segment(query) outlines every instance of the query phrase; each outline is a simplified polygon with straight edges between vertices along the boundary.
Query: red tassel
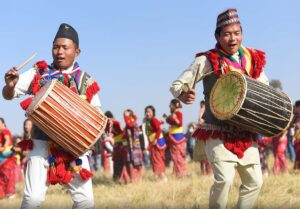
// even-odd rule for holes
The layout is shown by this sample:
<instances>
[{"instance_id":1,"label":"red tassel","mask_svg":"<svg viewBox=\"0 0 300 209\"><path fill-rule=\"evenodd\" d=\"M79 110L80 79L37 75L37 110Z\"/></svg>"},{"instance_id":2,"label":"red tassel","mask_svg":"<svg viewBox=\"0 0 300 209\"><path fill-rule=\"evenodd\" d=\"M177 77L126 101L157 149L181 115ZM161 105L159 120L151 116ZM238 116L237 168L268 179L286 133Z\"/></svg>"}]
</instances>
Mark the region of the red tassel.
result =
<instances>
[{"instance_id":1,"label":"red tassel","mask_svg":"<svg viewBox=\"0 0 300 209\"><path fill-rule=\"evenodd\" d=\"M83 168L79 171L80 177L81 175L82 180L86 181L94 175L91 173L91 172L84 168Z\"/></svg>"},{"instance_id":2,"label":"red tassel","mask_svg":"<svg viewBox=\"0 0 300 209\"><path fill-rule=\"evenodd\" d=\"M98 93L100 91L100 87L98 86L97 82L95 82L87 88L86 93L86 97L88 102L90 103L94 95Z\"/></svg>"},{"instance_id":3,"label":"red tassel","mask_svg":"<svg viewBox=\"0 0 300 209\"><path fill-rule=\"evenodd\" d=\"M252 72L250 74L251 77L255 79L257 79L260 75L263 70L264 67L266 63L265 52L258 50L251 49L247 48L251 55L252 61Z\"/></svg>"},{"instance_id":4,"label":"red tassel","mask_svg":"<svg viewBox=\"0 0 300 209\"><path fill-rule=\"evenodd\" d=\"M31 84L32 88L32 94L35 95L40 89L41 88L40 81L41 76L39 72L37 72L33 79Z\"/></svg>"},{"instance_id":5,"label":"red tassel","mask_svg":"<svg viewBox=\"0 0 300 209\"><path fill-rule=\"evenodd\" d=\"M67 171L64 177L61 181L61 183L66 184L70 183L71 181L74 177L74 175L68 171Z\"/></svg>"},{"instance_id":6,"label":"red tassel","mask_svg":"<svg viewBox=\"0 0 300 209\"><path fill-rule=\"evenodd\" d=\"M23 150L32 150L33 148L33 144L32 140L24 140L20 141L17 145L19 147Z\"/></svg>"},{"instance_id":7,"label":"red tassel","mask_svg":"<svg viewBox=\"0 0 300 209\"><path fill-rule=\"evenodd\" d=\"M56 157L56 162L59 163L66 162L64 163L69 163L75 160L77 158L68 153L64 150L57 148L51 148L50 151L50 153Z\"/></svg>"},{"instance_id":8,"label":"red tassel","mask_svg":"<svg viewBox=\"0 0 300 209\"><path fill-rule=\"evenodd\" d=\"M33 99L30 97L26 99L21 102L20 103L21 108L22 106L22 109L26 111L30 105Z\"/></svg>"},{"instance_id":9,"label":"red tassel","mask_svg":"<svg viewBox=\"0 0 300 209\"><path fill-rule=\"evenodd\" d=\"M221 74L222 73L219 68L220 63L219 62L219 56L217 52L215 51L217 50L212 49L214 50L210 50L208 54L207 52L207 55L206 55L209 60L210 61L215 75L219 77Z\"/></svg>"},{"instance_id":10,"label":"red tassel","mask_svg":"<svg viewBox=\"0 0 300 209\"><path fill-rule=\"evenodd\" d=\"M76 88L74 87L70 87L72 88L68 88L75 93L78 93Z\"/></svg>"},{"instance_id":11,"label":"red tassel","mask_svg":"<svg viewBox=\"0 0 300 209\"><path fill-rule=\"evenodd\" d=\"M67 172L66 168L65 167L64 163L59 163L56 167L56 175L58 179L63 179Z\"/></svg>"},{"instance_id":12,"label":"red tassel","mask_svg":"<svg viewBox=\"0 0 300 209\"><path fill-rule=\"evenodd\" d=\"M63 80L64 85L68 86L69 88L69 78L67 74L63 74L64 82Z\"/></svg>"},{"instance_id":13,"label":"red tassel","mask_svg":"<svg viewBox=\"0 0 300 209\"><path fill-rule=\"evenodd\" d=\"M44 70L48 68L48 65L46 61L42 60L43 61L39 61L35 64L36 68L38 68L40 70Z\"/></svg>"},{"instance_id":14,"label":"red tassel","mask_svg":"<svg viewBox=\"0 0 300 209\"><path fill-rule=\"evenodd\" d=\"M56 175L55 168L51 167L48 169L47 178L47 184L55 185L56 184L59 182L57 177Z\"/></svg>"}]
</instances>

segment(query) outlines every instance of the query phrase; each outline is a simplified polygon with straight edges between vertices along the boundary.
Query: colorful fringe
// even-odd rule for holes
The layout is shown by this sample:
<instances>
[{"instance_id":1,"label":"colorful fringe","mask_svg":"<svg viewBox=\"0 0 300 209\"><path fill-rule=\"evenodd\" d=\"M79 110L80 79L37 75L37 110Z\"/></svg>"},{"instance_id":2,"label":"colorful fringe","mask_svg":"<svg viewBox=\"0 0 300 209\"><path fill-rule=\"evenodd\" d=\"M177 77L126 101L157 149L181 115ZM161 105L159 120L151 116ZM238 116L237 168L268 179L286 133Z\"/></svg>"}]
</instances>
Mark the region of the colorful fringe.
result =
<instances>
[{"instance_id":1,"label":"colorful fringe","mask_svg":"<svg viewBox=\"0 0 300 209\"><path fill-rule=\"evenodd\" d=\"M212 66L215 75L219 77L221 75L227 73L231 71L239 71L246 74L252 78L257 79L260 75L266 63L265 53L259 50L247 48L242 46L239 48L239 52L242 63L241 66L238 61L233 58L232 56L228 55L221 49L219 45L216 45L216 48L208 51L204 53L200 53L196 54L196 58L200 56L205 55L210 62Z\"/></svg>"},{"instance_id":2,"label":"colorful fringe","mask_svg":"<svg viewBox=\"0 0 300 209\"><path fill-rule=\"evenodd\" d=\"M225 148L230 151L234 154L239 158L243 158L244 154L244 153L247 149L253 145L257 138L257 134L245 131L244 132L234 133L222 131L205 130L200 128L196 129L192 136L193 137L199 140L203 140L205 141L211 139L219 139L223 141L224 143Z\"/></svg>"},{"instance_id":3,"label":"colorful fringe","mask_svg":"<svg viewBox=\"0 0 300 209\"><path fill-rule=\"evenodd\" d=\"M53 64L50 66L44 61L38 61L34 66L36 70L36 73L31 83L31 87L30 94L35 95L38 93L42 86L44 86L49 80L56 79L68 87L74 92L78 94L85 99L90 103L94 95L98 93L100 89L99 85L95 82L93 78L89 76L85 71L81 71L78 62L74 63L73 69L70 74L63 74L61 70L55 68ZM26 99L20 103L22 109L26 110L29 106L32 100Z\"/></svg>"}]
</instances>

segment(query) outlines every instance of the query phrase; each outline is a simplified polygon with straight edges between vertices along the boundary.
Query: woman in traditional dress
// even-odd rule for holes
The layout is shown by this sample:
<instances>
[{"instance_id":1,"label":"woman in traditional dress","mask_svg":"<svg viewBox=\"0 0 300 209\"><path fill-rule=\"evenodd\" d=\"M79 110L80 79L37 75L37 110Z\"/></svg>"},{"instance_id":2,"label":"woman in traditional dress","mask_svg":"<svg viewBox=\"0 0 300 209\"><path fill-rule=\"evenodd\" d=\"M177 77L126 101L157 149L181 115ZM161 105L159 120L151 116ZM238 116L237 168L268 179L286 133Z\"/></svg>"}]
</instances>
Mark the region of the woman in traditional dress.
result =
<instances>
[{"instance_id":1,"label":"woman in traditional dress","mask_svg":"<svg viewBox=\"0 0 300 209\"><path fill-rule=\"evenodd\" d=\"M161 126L161 122L155 117L155 109L154 107L150 105L145 108L145 114L146 120L145 118L146 126L146 134L148 137L149 141L149 145L151 164L153 172L163 181L167 181L167 178L165 174L165 155L166 143L162 133L162 131L160 127Z\"/></svg>"}]
</instances>

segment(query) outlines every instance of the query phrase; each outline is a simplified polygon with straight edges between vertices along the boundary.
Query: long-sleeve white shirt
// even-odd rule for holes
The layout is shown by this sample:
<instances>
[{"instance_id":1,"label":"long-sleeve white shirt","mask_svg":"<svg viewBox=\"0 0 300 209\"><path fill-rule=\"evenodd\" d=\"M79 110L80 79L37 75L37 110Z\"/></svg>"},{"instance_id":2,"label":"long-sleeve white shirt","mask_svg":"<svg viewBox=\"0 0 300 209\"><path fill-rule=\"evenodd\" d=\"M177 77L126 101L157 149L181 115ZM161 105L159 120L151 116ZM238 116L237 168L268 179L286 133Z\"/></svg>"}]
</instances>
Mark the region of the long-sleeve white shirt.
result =
<instances>
[{"instance_id":1,"label":"long-sleeve white shirt","mask_svg":"<svg viewBox=\"0 0 300 209\"><path fill-rule=\"evenodd\" d=\"M189 67L174 81L173 82L170 88L170 90L173 95L173 96L177 98L181 93L183 91L185 92L192 87L199 67L199 72L195 82L197 82L201 81L205 76L213 71L212 67L210 62L205 55L204 55L197 57ZM266 84L268 84L268 80L264 72L264 70L260 75L260 76L257 80ZM239 60L239 56L238 51L237 53L232 56L237 60Z\"/></svg>"}]
</instances>

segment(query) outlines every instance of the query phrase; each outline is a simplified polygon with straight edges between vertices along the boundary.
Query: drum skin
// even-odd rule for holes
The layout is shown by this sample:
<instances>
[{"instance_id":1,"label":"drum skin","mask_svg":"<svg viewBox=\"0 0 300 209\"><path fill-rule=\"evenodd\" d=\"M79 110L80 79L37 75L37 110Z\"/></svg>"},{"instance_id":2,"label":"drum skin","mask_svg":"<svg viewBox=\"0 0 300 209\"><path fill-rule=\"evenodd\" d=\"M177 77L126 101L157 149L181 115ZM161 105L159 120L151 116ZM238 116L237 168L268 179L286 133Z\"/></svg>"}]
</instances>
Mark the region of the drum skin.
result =
<instances>
[{"instance_id":1,"label":"drum skin","mask_svg":"<svg viewBox=\"0 0 300 209\"><path fill-rule=\"evenodd\" d=\"M210 107L213 114L216 118L241 129L261 134L268 137L277 135L289 127L292 117L293 107L290 98L283 92L240 73L236 72L230 72L220 77L214 85L210 97Z\"/></svg>"},{"instance_id":2,"label":"drum skin","mask_svg":"<svg viewBox=\"0 0 300 209\"><path fill-rule=\"evenodd\" d=\"M26 116L32 120L34 124L47 134L47 135L64 149L76 157L80 156L90 149L96 142L104 131L107 121L106 116L98 111L87 102L85 101L78 95L72 91L67 87L55 79L48 82L38 93L33 100L26 112Z\"/></svg>"}]
</instances>

